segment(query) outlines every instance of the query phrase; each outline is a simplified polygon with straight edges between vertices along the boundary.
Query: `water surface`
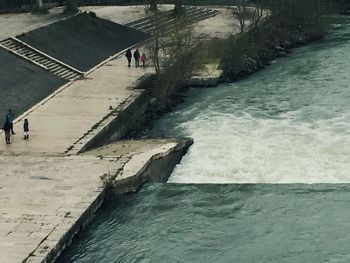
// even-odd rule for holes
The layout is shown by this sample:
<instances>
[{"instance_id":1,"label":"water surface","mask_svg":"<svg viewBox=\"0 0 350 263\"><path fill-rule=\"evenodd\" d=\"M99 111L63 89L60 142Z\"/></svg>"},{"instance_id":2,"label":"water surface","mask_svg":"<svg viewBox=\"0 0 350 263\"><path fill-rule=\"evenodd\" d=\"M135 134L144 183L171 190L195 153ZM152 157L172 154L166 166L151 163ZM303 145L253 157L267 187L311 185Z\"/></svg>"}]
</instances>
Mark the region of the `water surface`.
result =
<instances>
[{"instance_id":1,"label":"water surface","mask_svg":"<svg viewBox=\"0 0 350 263\"><path fill-rule=\"evenodd\" d=\"M137 194L125 196L116 203L108 204L89 227L69 249L59 261L59 263L74 262L78 263L97 262L101 263L122 262L239 262L291 262L350 262L350 223L350 185L317 185L311 186L287 185L186 185L166 184L166 185L150 185L145 187Z\"/></svg>"},{"instance_id":2,"label":"water surface","mask_svg":"<svg viewBox=\"0 0 350 263\"><path fill-rule=\"evenodd\" d=\"M273 65L243 81L232 84L222 85L215 89L192 89L187 100L175 111L161 119L152 132L153 136L189 136L194 138L195 143L171 177L168 184L146 185L139 193L124 196L117 201L106 205L85 232L80 235L58 262L62 263L103 262L255 262L309 262L350 262L350 184L316 184L321 183L350 183L350 22L345 19L334 26L333 32L323 41L294 51L292 55L275 61Z\"/></svg>"}]
</instances>

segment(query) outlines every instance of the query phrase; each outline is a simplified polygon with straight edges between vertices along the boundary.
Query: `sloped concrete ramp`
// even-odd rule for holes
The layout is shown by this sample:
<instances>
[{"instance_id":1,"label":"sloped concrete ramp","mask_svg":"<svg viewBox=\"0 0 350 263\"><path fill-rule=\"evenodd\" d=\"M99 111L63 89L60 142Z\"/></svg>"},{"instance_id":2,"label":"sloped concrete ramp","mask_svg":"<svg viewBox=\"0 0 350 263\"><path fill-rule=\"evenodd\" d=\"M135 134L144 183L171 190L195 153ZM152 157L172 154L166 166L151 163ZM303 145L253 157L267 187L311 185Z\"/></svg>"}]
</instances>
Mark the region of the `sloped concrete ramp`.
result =
<instances>
[{"instance_id":1,"label":"sloped concrete ramp","mask_svg":"<svg viewBox=\"0 0 350 263\"><path fill-rule=\"evenodd\" d=\"M46 97L66 82L43 69L0 48L0 96L1 100L0 107L0 125L2 125L8 109L11 108L18 115L22 113Z\"/></svg>"},{"instance_id":2,"label":"sloped concrete ramp","mask_svg":"<svg viewBox=\"0 0 350 263\"><path fill-rule=\"evenodd\" d=\"M148 38L147 34L100 18L91 16L87 13L83 13L71 18L54 23L48 26L21 35L17 37L24 42L45 53L81 71L87 71L101 62L121 51Z\"/></svg>"}]
</instances>

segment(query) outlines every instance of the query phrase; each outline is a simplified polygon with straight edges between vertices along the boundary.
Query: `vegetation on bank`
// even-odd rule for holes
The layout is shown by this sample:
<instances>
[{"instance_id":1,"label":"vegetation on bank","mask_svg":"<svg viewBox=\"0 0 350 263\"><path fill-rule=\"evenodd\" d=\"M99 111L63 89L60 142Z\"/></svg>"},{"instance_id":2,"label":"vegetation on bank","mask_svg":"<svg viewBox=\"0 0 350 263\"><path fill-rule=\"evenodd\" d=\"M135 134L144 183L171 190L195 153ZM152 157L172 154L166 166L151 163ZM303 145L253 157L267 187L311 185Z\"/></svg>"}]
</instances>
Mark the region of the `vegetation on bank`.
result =
<instances>
[{"instance_id":1,"label":"vegetation on bank","mask_svg":"<svg viewBox=\"0 0 350 263\"><path fill-rule=\"evenodd\" d=\"M254 1L238 0L235 7L229 7L233 19L239 22L234 26L238 27L239 34L234 34L225 40L202 40L200 35L196 35L192 27L186 24L186 19L182 18L178 20L177 25L172 32L162 32L158 25L155 29L154 37L148 49L151 55L150 59L155 66L156 78L153 94L161 106L168 103L171 97L184 82L192 76L193 72L205 64L218 63L223 71L223 81L233 81L249 74L263 67L273 59L284 53L293 46L306 44L320 39L326 34L320 0L310 0L306 1L292 0L258 0ZM159 11L156 11L155 20L160 19Z\"/></svg>"},{"instance_id":2,"label":"vegetation on bank","mask_svg":"<svg viewBox=\"0 0 350 263\"><path fill-rule=\"evenodd\" d=\"M169 95L171 96L178 88L182 87L185 81L191 78L193 71L201 65L199 58L201 57L200 52L200 41L194 37L194 29L189 25L187 25L185 19L179 19L174 25L171 32L164 32L161 27L161 23L155 23L155 27L153 31L153 40L149 43L147 47L150 59L155 68L156 76L152 90L152 94L156 99L158 104L165 105L169 103ZM157 20L162 18L155 17Z\"/></svg>"},{"instance_id":3,"label":"vegetation on bank","mask_svg":"<svg viewBox=\"0 0 350 263\"><path fill-rule=\"evenodd\" d=\"M288 0L281 0L277 1L271 0L267 0L263 1L257 0L254 7L246 7L246 1L242 0L240 5L236 9L232 10L234 17L239 21L240 33L233 35L227 39L222 57L221 67L224 71L224 79L227 81L235 80L251 73L262 67L276 57L287 52L286 50L297 45L301 45L320 40L325 34L325 26L322 13L320 0L310 0L305 2Z\"/></svg>"}]
</instances>

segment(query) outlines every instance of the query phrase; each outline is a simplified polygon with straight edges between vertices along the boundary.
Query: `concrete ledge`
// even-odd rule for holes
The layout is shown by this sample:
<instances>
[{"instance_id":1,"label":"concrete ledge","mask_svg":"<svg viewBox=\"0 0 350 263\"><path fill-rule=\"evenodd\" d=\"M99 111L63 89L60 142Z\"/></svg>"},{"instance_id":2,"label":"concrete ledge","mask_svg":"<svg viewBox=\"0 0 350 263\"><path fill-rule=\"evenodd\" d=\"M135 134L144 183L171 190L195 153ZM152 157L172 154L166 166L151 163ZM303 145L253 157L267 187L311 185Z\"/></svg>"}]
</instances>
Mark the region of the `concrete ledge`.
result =
<instances>
[{"instance_id":1,"label":"concrete ledge","mask_svg":"<svg viewBox=\"0 0 350 263\"><path fill-rule=\"evenodd\" d=\"M101 192L98 196L72 225L69 221L70 216L71 215L67 214L67 225L63 226L56 225L58 226L38 245L38 247L26 259L21 262L26 263L32 262L42 263L49 263L54 262L58 257L71 243L76 234L82 230L92 221L95 216L96 211L100 208L103 203L106 191L105 189L101 189ZM62 231L65 231L63 235L62 236Z\"/></svg>"},{"instance_id":2,"label":"concrete ledge","mask_svg":"<svg viewBox=\"0 0 350 263\"><path fill-rule=\"evenodd\" d=\"M130 160L127 162L122 171L115 180L113 184L112 194L117 195L137 191L145 182L166 182L171 174L174 168L181 160L183 156L187 153L188 149L193 143L193 139L189 138L179 138L162 146L162 149L156 148L150 151L132 156Z\"/></svg>"}]
</instances>

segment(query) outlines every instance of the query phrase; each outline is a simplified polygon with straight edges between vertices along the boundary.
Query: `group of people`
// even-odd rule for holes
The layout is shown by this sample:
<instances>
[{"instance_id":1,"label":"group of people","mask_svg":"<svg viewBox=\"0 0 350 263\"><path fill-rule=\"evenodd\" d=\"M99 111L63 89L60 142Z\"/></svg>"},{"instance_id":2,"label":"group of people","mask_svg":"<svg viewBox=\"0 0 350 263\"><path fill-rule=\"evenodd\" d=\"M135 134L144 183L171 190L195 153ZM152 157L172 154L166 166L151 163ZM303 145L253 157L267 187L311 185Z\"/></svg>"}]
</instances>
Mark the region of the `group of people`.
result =
<instances>
[{"instance_id":1,"label":"group of people","mask_svg":"<svg viewBox=\"0 0 350 263\"><path fill-rule=\"evenodd\" d=\"M10 108L7 114L5 122L2 128L4 130L5 134L5 138L6 144L11 144L11 135L15 135L16 134L13 129L13 124L15 117L15 116L12 110ZM28 119L24 119L23 128L24 134L24 138L25 140L29 139L29 124Z\"/></svg>"},{"instance_id":2,"label":"group of people","mask_svg":"<svg viewBox=\"0 0 350 263\"><path fill-rule=\"evenodd\" d=\"M146 66L146 56L143 52L141 56L140 53L138 49L135 50L133 54L132 53L131 49L128 49L125 55L128 61L128 67L131 67L132 57L134 57L135 63L135 67L140 67L140 60L142 63L144 69Z\"/></svg>"}]
</instances>

